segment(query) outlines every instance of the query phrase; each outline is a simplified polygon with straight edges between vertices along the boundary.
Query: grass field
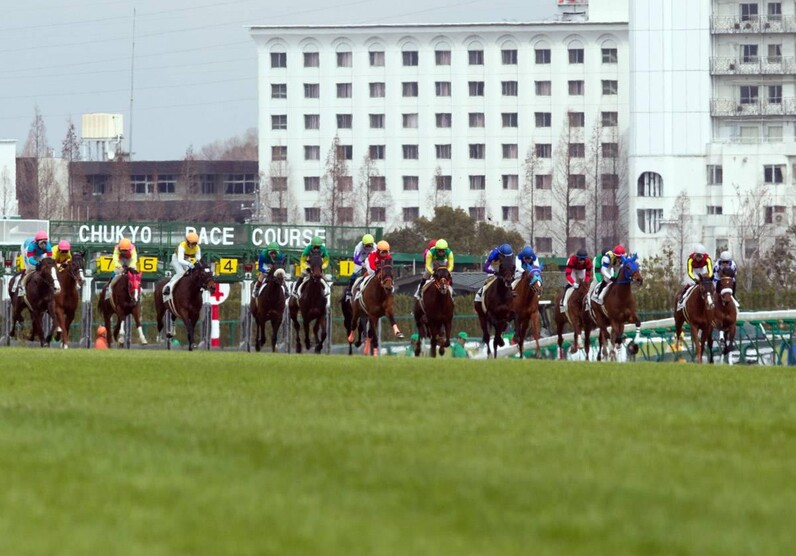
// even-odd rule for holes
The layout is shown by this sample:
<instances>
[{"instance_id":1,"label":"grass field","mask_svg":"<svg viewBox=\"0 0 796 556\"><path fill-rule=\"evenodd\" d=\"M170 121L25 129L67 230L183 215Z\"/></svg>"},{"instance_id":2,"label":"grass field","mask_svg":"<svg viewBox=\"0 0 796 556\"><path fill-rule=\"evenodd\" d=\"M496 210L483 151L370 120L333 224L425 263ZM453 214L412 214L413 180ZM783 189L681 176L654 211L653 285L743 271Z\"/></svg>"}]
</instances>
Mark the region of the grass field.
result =
<instances>
[{"instance_id":1,"label":"grass field","mask_svg":"<svg viewBox=\"0 0 796 556\"><path fill-rule=\"evenodd\" d=\"M403 554L700 554L793 554L796 550L796 373L786 368L706 367L678 364L603 365L550 362L377 359L194 352L115 352L2 349L0 353L0 554Z\"/></svg>"}]
</instances>

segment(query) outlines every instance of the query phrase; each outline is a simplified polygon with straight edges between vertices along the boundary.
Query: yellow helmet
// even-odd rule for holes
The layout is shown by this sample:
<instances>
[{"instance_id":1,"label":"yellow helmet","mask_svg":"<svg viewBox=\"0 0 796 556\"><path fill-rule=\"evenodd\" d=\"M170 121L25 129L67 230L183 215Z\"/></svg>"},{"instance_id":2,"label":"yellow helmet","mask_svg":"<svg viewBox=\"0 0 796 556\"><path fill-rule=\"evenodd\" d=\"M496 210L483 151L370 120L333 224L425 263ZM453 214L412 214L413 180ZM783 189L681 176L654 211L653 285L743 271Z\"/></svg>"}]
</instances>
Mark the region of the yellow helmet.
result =
<instances>
[{"instance_id":1,"label":"yellow helmet","mask_svg":"<svg viewBox=\"0 0 796 556\"><path fill-rule=\"evenodd\" d=\"M374 236L370 234L366 234L362 237L362 241L363 245L367 245L372 244L375 242Z\"/></svg>"},{"instance_id":2,"label":"yellow helmet","mask_svg":"<svg viewBox=\"0 0 796 556\"><path fill-rule=\"evenodd\" d=\"M199 241L199 237L197 233L193 232L188 232L185 237L185 238L188 243L192 243L197 244Z\"/></svg>"},{"instance_id":3,"label":"yellow helmet","mask_svg":"<svg viewBox=\"0 0 796 556\"><path fill-rule=\"evenodd\" d=\"M377 246L377 250L382 251L388 251L390 250L390 246L388 242L384 240L382 240L378 242Z\"/></svg>"},{"instance_id":4,"label":"yellow helmet","mask_svg":"<svg viewBox=\"0 0 796 556\"><path fill-rule=\"evenodd\" d=\"M444 250L448 248L448 244L446 240L442 239L438 239L435 245L435 249L442 250Z\"/></svg>"}]
</instances>

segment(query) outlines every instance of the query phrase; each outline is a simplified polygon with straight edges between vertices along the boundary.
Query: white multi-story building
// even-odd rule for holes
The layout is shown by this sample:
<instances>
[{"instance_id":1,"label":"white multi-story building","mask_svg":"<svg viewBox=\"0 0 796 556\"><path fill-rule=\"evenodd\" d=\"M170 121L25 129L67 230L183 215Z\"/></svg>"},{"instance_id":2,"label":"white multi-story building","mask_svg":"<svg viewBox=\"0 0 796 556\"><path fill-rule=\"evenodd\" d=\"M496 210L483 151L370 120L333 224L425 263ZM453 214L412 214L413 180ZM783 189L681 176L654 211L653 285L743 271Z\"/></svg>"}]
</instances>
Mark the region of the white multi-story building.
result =
<instances>
[{"instance_id":1,"label":"white multi-story building","mask_svg":"<svg viewBox=\"0 0 796 556\"><path fill-rule=\"evenodd\" d=\"M616 188L618 179L599 171L589 177L590 142L602 154L615 154L628 123L627 3L622 0L604 0L604 6L619 6L618 10L594 8L591 20L575 22L420 25L304 26L257 26L250 29L258 47L260 165L266 202L265 217L275 221L296 218L307 222L368 223L389 228L403 225L420 216L432 216L435 204L461 207L477 218L518 229L533 242L539 252L563 254L567 248L557 227L568 211L574 224L589 219L586 195L574 196L569 210L556 201L556 154L560 149L562 133L567 133L573 184L596 179ZM329 191L324 184L328 153L336 137L347 161L342 187L354 190L330 212ZM294 210L274 202L274 189L286 189ZM369 182L376 195L368 202L356 185ZM528 153L536 153L532 177L526 178ZM537 219L532 239L529 217ZM534 203L529 205L529 188L533 189ZM363 179L362 166L372 167Z\"/></svg>"},{"instance_id":2,"label":"white multi-story building","mask_svg":"<svg viewBox=\"0 0 796 556\"><path fill-rule=\"evenodd\" d=\"M16 140L0 140L0 218L14 217L19 216L16 189Z\"/></svg>"}]
</instances>

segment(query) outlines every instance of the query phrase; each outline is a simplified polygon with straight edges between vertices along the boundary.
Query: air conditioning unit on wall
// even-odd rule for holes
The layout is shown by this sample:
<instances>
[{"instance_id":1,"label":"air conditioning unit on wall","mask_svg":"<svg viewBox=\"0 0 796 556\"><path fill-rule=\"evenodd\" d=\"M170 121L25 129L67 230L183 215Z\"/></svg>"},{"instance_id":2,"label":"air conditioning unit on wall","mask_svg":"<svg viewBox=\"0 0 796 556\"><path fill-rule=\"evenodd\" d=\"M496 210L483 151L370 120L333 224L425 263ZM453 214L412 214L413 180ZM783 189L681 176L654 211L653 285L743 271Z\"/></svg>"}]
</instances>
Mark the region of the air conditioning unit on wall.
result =
<instances>
[{"instance_id":1,"label":"air conditioning unit on wall","mask_svg":"<svg viewBox=\"0 0 796 556\"><path fill-rule=\"evenodd\" d=\"M773 218L775 224L778 225L786 225L787 223L786 219L786 215L782 214L775 214Z\"/></svg>"}]
</instances>

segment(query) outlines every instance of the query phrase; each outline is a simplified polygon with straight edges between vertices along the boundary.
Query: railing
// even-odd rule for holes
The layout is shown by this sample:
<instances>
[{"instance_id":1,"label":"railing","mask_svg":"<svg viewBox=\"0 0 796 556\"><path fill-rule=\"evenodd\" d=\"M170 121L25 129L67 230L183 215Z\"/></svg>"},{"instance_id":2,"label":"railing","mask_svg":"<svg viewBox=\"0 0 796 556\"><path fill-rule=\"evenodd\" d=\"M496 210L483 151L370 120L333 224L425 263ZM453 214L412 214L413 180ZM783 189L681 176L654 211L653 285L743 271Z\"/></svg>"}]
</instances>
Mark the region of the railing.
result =
<instances>
[{"instance_id":1,"label":"railing","mask_svg":"<svg viewBox=\"0 0 796 556\"><path fill-rule=\"evenodd\" d=\"M750 57L745 59L712 57L710 63L710 70L713 75L752 75L767 74L771 75L796 74L796 57L768 56L762 56L760 57Z\"/></svg>"},{"instance_id":2,"label":"railing","mask_svg":"<svg viewBox=\"0 0 796 556\"><path fill-rule=\"evenodd\" d=\"M765 100L761 100L751 103L744 103L735 99L711 99L711 116L736 117L763 116L777 116L796 115L796 99L791 98L781 99L781 102L773 102Z\"/></svg>"},{"instance_id":3,"label":"railing","mask_svg":"<svg viewBox=\"0 0 796 556\"><path fill-rule=\"evenodd\" d=\"M777 15L779 16L758 16L745 19L739 16L715 16L711 18L711 32L716 34L773 33L791 33L796 31L796 16L789 15L785 16Z\"/></svg>"}]
</instances>

